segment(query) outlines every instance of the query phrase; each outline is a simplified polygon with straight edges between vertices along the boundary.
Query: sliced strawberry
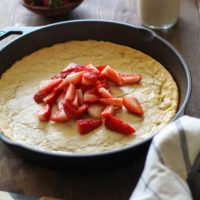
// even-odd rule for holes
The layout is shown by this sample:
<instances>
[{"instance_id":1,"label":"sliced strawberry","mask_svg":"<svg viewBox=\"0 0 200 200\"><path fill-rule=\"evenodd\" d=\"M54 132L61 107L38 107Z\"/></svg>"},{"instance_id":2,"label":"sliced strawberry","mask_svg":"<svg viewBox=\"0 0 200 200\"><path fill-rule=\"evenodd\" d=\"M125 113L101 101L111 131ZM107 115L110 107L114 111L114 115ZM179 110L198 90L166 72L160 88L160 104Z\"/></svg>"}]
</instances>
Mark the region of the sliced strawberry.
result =
<instances>
[{"instance_id":1,"label":"sliced strawberry","mask_svg":"<svg viewBox=\"0 0 200 200\"><path fill-rule=\"evenodd\" d=\"M84 98L83 93L81 89L77 89L78 100L79 104L82 104L80 105L84 104Z\"/></svg>"},{"instance_id":2,"label":"sliced strawberry","mask_svg":"<svg viewBox=\"0 0 200 200\"><path fill-rule=\"evenodd\" d=\"M67 89L67 88L69 85L70 84L67 78L66 78L55 88L53 89L58 93L59 93L66 89Z\"/></svg>"},{"instance_id":3,"label":"sliced strawberry","mask_svg":"<svg viewBox=\"0 0 200 200\"><path fill-rule=\"evenodd\" d=\"M110 116L107 117L105 121L105 127L110 130L121 133L127 135L133 135L135 131L135 129L128 124L121 120L117 118L110 115Z\"/></svg>"},{"instance_id":4,"label":"sliced strawberry","mask_svg":"<svg viewBox=\"0 0 200 200\"><path fill-rule=\"evenodd\" d=\"M86 67L75 63L71 63L65 67L61 72L62 73L67 73L68 74L72 72L78 72L82 71L86 69Z\"/></svg>"},{"instance_id":5,"label":"sliced strawberry","mask_svg":"<svg viewBox=\"0 0 200 200\"><path fill-rule=\"evenodd\" d=\"M72 117L77 118L79 117L87 111L87 109L88 105L86 104L84 104L78 108L77 108L74 106L68 101L64 101L63 103L63 107L66 114L68 116Z\"/></svg>"},{"instance_id":6,"label":"sliced strawberry","mask_svg":"<svg viewBox=\"0 0 200 200\"><path fill-rule=\"evenodd\" d=\"M42 100L49 94L41 91L39 91L34 95L34 99L36 103L40 103L44 101Z\"/></svg>"},{"instance_id":7,"label":"sliced strawberry","mask_svg":"<svg viewBox=\"0 0 200 200\"><path fill-rule=\"evenodd\" d=\"M103 80L107 77L103 74L101 73L97 75L97 79L99 80Z\"/></svg>"},{"instance_id":8,"label":"sliced strawberry","mask_svg":"<svg viewBox=\"0 0 200 200\"><path fill-rule=\"evenodd\" d=\"M122 107L123 103L123 98L101 98L98 100L102 103L106 104L107 105L111 105L119 107Z\"/></svg>"},{"instance_id":9,"label":"sliced strawberry","mask_svg":"<svg viewBox=\"0 0 200 200\"><path fill-rule=\"evenodd\" d=\"M108 90L109 88L110 90L110 86L102 81L99 81L99 79L96 83L96 87L97 89L101 87L102 87Z\"/></svg>"},{"instance_id":10,"label":"sliced strawberry","mask_svg":"<svg viewBox=\"0 0 200 200\"><path fill-rule=\"evenodd\" d=\"M37 112L37 117L39 120L44 122L49 120L50 116L51 116L52 106L48 104L47 104L43 106L42 110L41 110Z\"/></svg>"},{"instance_id":11,"label":"sliced strawberry","mask_svg":"<svg viewBox=\"0 0 200 200\"><path fill-rule=\"evenodd\" d=\"M97 79L97 75L95 73L89 72L84 72L83 76L82 77L82 84L85 85L94 85L96 83Z\"/></svg>"},{"instance_id":12,"label":"sliced strawberry","mask_svg":"<svg viewBox=\"0 0 200 200\"><path fill-rule=\"evenodd\" d=\"M137 115L142 116L143 114L143 110L138 100L132 95L129 94L123 97L123 104L126 108L128 111L132 112Z\"/></svg>"},{"instance_id":13,"label":"sliced strawberry","mask_svg":"<svg viewBox=\"0 0 200 200\"><path fill-rule=\"evenodd\" d=\"M136 84L137 84L141 81L142 77L142 75L140 74L132 74L124 73L120 73L121 78L122 76L123 81L123 85Z\"/></svg>"},{"instance_id":14,"label":"sliced strawberry","mask_svg":"<svg viewBox=\"0 0 200 200\"><path fill-rule=\"evenodd\" d=\"M94 85L83 85L79 88L81 88L84 94L86 91L96 90L96 88L94 88Z\"/></svg>"},{"instance_id":15,"label":"sliced strawberry","mask_svg":"<svg viewBox=\"0 0 200 200\"><path fill-rule=\"evenodd\" d=\"M106 89L102 87L100 88L98 88L98 92L100 96L100 97L105 98L112 98L113 97L111 93Z\"/></svg>"},{"instance_id":16,"label":"sliced strawberry","mask_svg":"<svg viewBox=\"0 0 200 200\"><path fill-rule=\"evenodd\" d=\"M52 80L48 81L46 85L43 85L42 89L41 87L39 91L49 92L48 93L50 92L64 80L60 79L54 79L56 80Z\"/></svg>"},{"instance_id":17,"label":"sliced strawberry","mask_svg":"<svg viewBox=\"0 0 200 200\"><path fill-rule=\"evenodd\" d=\"M56 91L53 90L50 94L43 99L43 101L47 104L51 104L55 103L58 95L56 92Z\"/></svg>"},{"instance_id":18,"label":"sliced strawberry","mask_svg":"<svg viewBox=\"0 0 200 200\"><path fill-rule=\"evenodd\" d=\"M57 99L57 103L58 109L62 109L63 108L64 96L65 98L65 93L64 92L60 94Z\"/></svg>"},{"instance_id":19,"label":"sliced strawberry","mask_svg":"<svg viewBox=\"0 0 200 200\"><path fill-rule=\"evenodd\" d=\"M72 105L78 108L79 104L79 101L77 91L76 92L73 102L72 100Z\"/></svg>"},{"instance_id":20,"label":"sliced strawberry","mask_svg":"<svg viewBox=\"0 0 200 200\"><path fill-rule=\"evenodd\" d=\"M77 120L77 123L80 134L83 135L88 133L102 125L102 121L101 120L89 119L80 119L82 120Z\"/></svg>"},{"instance_id":21,"label":"sliced strawberry","mask_svg":"<svg viewBox=\"0 0 200 200\"><path fill-rule=\"evenodd\" d=\"M91 117L96 118L101 118L101 113L105 106L101 105L103 104L95 103L97 104L92 104L88 106L88 113Z\"/></svg>"},{"instance_id":22,"label":"sliced strawberry","mask_svg":"<svg viewBox=\"0 0 200 200\"><path fill-rule=\"evenodd\" d=\"M70 63L60 72L63 73L75 71L73 70L76 68L77 64L75 63Z\"/></svg>"},{"instance_id":23,"label":"sliced strawberry","mask_svg":"<svg viewBox=\"0 0 200 200\"><path fill-rule=\"evenodd\" d=\"M86 112L88 108L88 105L86 104L84 104L78 108L78 115L80 116Z\"/></svg>"},{"instance_id":24,"label":"sliced strawberry","mask_svg":"<svg viewBox=\"0 0 200 200\"><path fill-rule=\"evenodd\" d=\"M98 96L94 94L87 92L85 92L84 95L84 103L93 103L97 101L98 100Z\"/></svg>"},{"instance_id":25,"label":"sliced strawberry","mask_svg":"<svg viewBox=\"0 0 200 200\"><path fill-rule=\"evenodd\" d=\"M65 69L61 71L59 75L58 75L54 77L59 77L63 79L65 79L68 75L78 72L82 71L86 69L85 67L74 63L70 63Z\"/></svg>"},{"instance_id":26,"label":"sliced strawberry","mask_svg":"<svg viewBox=\"0 0 200 200\"><path fill-rule=\"evenodd\" d=\"M95 67L101 72L103 71L106 66L104 65L100 66Z\"/></svg>"},{"instance_id":27,"label":"sliced strawberry","mask_svg":"<svg viewBox=\"0 0 200 200\"><path fill-rule=\"evenodd\" d=\"M118 85L123 85L123 81L121 77L118 72L117 72L112 68L110 66L106 66L101 73L102 74L104 74L107 79L113 82Z\"/></svg>"},{"instance_id":28,"label":"sliced strawberry","mask_svg":"<svg viewBox=\"0 0 200 200\"><path fill-rule=\"evenodd\" d=\"M63 104L64 112L65 110L66 115L71 117L72 118L78 115L78 109L73 106L70 102L65 100L62 104Z\"/></svg>"},{"instance_id":29,"label":"sliced strawberry","mask_svg":"<svg viewBox=\"0 0 200 200\"><path fill-rule=\"evenodd\" d=\"M85 72L82 71L80 72L72 73L67 76L68 81L73 84L76 85L79 83L81 83L83 73Z\"/></svg>"},{"instance_id":30,"label":"sliced strawberry","mask_svg":"<svg viewBox=\"0 0 200 200\"><path fill-rule=\"evenodd\" d=\"M54 80L49 80L51 81L47 83L49 84L43 86L34 96L34 99L36 103L40 103L42 102L44 97L45 97L57 86L62 82L62 79L52 79Z\"/></svg>"},{"instance_id":31,"label":"sliced strawberry","mask_svg":"<svg viewBox=\"0 0 200 200\"><path fill-rule=\"evenodd\" d=\"M90 63L91 64L89 64L85 66L88 71L94 72L98 74L99 73L101 72L95 67L95 66Z\"/></svg>"},{"instance_id":32,"label":"sliced strawberry","mask_svg":"<svg viewBox=\"0 0 200 200\"><path fill-rule=\"evenodd\" d=\"M54 75L50 78L53 79L60 79L58 78L65 79L66 78L68 74L71 74L69 73L64 73L60 72L62 73Z\"/></svg>"},{"instance_id":33,"label":"sliced strawberry","mask_svg":"<svg viewBox=\"0 0 200 200\"><path fill-rule=\"evenodd\" d=\"M74 85L72 84L70 84L66 92L65 99L65 100L69 101L73 101L75 97L76 93L76 89Z\"/></svg>"},{"instance_id":34,"label":"sliced strawberry","mask_svg":"<svg viewBox=\"0 0 200 200\"><path fill-rule=\"evenodd\" d=\"M50 117L51 121L58 122L66 122L70 120L71 118L68 114L67 116L64 110L65 109L58 109L54 115L52 117L51 115L51 119Z\"/></svg>"},{"instance_id":35,"label":"sliced strawberry","mask_svg":"<svg viewBox=\"0 0 200 200\"><path fill-rule=\"evenodd\" d=\"M101 113L101 117L106 118L111 115L114 115L116 110L113 105L107 105Z\"/></svg>"}]
</instances>

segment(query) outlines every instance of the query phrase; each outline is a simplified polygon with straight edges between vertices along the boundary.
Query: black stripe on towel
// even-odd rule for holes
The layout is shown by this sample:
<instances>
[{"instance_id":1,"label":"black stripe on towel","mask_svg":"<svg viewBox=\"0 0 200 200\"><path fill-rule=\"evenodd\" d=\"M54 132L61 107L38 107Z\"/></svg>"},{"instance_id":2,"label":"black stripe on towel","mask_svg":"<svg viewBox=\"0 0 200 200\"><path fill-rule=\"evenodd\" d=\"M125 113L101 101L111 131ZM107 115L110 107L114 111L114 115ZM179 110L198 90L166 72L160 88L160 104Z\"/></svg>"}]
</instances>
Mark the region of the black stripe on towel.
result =
<instances>
[{"instance_id":1,"label":"black stripe on towel","mask_svg":"<svg viewBox=\"0 0 200 200\"><path fill-rule=\"evenodd\" d=\"M154 149L158 156L159 160L161 163L161 164L165 165L165 163L160 151L156 144L154 140L153 140L151 144L151 145ZM177 177L176 173L175 173L169 169L171 172L172 177L175 179L175 182L176 180L184 191L185 192L187 193L190 198L191 198L190 194L187 189L186 189L184 184L180 181L179 177ZM167 167L168 169L168 166Z\"/></svg>"},{"instance_id":2,"label":"black stripe on towel","mask_svg":"<svg viewBox=\"0 0 200 200\"><path fill-rule=\"evenodd\" d=\"M149 183L145 182L144 178L142 177L144 176L141 176L141 180L142 180L145 186L145 188L149 190L153 195L155 197L159 200L162 200L154 190L150 187Z\"/></svg>"},{"instance_id":3,"label":"black stripe on towel","mask_svg":"<svg viewBox=\"0 0 200 200\"><path fill-rule=\"evenodd\" d=\"M165 165L163 157L162 158L161 153L159 149L156 145L154 141L154 139L151 144L154 149L156 152L159 158L159 161L164 165Z\"/></svg>"},{"instance_id":4,"label":"black stripe on towel","mask_svg":"<svg viewBox=\"0 0 200 200\"><path fill-rule=\"evenodd\" d=\"M176 173L175 173L168 168L168 166L166 166L171 172L172 177L175 179L184 191L185 192L187 193L190 198L191 198L190 194L185 186L180 180ZM164 160L159 149L156 144L154 140L153 140L151 144L152 148L153 147L159 158L159 161L164 165L165 165Z\"/></svg>"},{"instance_id":5,"label":"black stripe on towel","mask_svg":"<svg viewBox=\"0 0 200 200\"><path fill-rule=\"evenodd\" d=\"M184 161L187 173L189 173L191 169L191 163L190 159L189 154L188 146L186 137L185 132L180 120L176 120L175 125L176 123L176 127L178 128L179 137L181 144L183 156Z\"/></svg>"}]
</instances>

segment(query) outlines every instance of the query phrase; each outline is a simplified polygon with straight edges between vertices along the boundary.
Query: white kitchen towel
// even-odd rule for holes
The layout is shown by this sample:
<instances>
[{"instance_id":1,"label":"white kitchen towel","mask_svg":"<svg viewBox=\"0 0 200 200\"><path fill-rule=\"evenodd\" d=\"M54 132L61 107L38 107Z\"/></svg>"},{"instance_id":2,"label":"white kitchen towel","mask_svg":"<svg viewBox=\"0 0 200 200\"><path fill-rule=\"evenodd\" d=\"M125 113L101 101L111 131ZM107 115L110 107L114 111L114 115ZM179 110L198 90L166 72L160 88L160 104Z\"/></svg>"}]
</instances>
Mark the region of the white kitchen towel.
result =
<instances>
[{"instance_id":1,"label":"white kitchen towel","mask_svg":"<svg viewBox=\"0 0 200 200\"><path fill-rule=\"evenodd\" d=\"M144 169L137 185L130 199L131 200L190 200L194 199L200 200L200 131L200 119L195 118L187 116L184 116L179 119L175 121L168 125L160 131L160 133L155 136L150 146L145 165Z\"/></svg>"}]
</instances>

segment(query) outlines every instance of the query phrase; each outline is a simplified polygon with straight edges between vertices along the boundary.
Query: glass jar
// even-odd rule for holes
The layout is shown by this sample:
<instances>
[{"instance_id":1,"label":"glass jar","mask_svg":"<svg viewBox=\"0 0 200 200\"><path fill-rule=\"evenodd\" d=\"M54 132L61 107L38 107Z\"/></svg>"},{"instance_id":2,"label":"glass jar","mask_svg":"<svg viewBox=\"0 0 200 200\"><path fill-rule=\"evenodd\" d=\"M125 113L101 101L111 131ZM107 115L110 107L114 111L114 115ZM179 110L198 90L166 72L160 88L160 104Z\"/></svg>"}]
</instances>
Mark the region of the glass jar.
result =
<instances>
[{"instance_id":1,"label":"glass jar","mask_svg":"<svg viewBox=\"0 0 200 200\"><path fill-rule=\"evenodd\" d=\"M153 29L167 29L171 27L176 24L178 17L179 14L180 0L138 0L138 9L141 20L142 25L146 26Z\"/></svg>"}]
</instances>

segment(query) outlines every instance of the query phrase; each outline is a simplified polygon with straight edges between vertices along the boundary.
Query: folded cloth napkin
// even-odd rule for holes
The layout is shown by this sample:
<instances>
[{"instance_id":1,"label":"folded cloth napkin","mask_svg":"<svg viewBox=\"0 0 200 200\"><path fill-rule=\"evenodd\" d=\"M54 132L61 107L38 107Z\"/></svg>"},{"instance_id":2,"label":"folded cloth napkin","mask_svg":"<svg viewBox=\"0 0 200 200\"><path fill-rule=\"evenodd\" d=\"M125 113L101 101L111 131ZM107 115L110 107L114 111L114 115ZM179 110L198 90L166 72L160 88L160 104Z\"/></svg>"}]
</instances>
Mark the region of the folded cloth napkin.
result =
<instances>
[{"instance_id":1,"label":"folded cloth napkin","mask_svg":"<svg viewBox=\"0 0 200 200\"><path fill-rule=\"evenodd\" d=\"M155 136L150 146L145 165L144 169L137 185L130 199L131 200L190 200L194 199L196 200L200 200L200 119L195 118L187 116L184 116L179 119L173 122L161 130L160 133Z\"/></svg>"}]
</instances>

